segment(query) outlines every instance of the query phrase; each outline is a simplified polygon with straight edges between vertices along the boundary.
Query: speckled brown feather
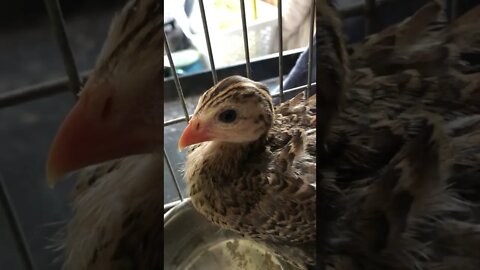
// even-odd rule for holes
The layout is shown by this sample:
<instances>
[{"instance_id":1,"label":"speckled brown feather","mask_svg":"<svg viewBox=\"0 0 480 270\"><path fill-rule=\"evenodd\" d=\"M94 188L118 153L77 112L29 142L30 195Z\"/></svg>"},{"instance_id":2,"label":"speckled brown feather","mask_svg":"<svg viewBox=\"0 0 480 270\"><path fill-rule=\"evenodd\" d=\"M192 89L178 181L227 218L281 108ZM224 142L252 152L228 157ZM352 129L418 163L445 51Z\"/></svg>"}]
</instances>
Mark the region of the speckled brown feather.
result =
<instances>
[{"instance_id":1,"label":"speckled brown feather","mask_svg":"<svg viewBox=\"0 0 480 270\"><path fill-rule=\"evenodd\" d=\"M353 47L352 67L356 69L365 66L371 69L378 75L388 74L414 67L423 74L434 74L439 72L445 65L457 60L457 52L447 45L447 37L439 35L439 29L444 29L444 23L439 21L439 16L442 11L442 4L438 1L431 1L411 16L398 24L389 27L367 38L366 42Z\"/></svg>"},{"instance_id":2,"label":"speckled brown feather","mask_svg":"<svg viewBox=\"0 0 480 270\"><path fill-rule=\"evenodd\" d=\"M354 53L351 58L354 67L352 71L352 88L345 93L345 107L332 122L325 149L319 148L317 163L320 172L318 185L329 192L323 199L319 198L322 204L331 205L333 214L324 216L323 220L326 239L320 239L324 245L319 246L322 262L330 269L476 269L480 266L478 258L480 219L479 199L480 159L480 100L479 73L471 73L471 69L462 66L456 54L477 49L475 39L452 39L444 38L455 32L455 24L430 34L412 35L408 44L391 43L389 50L397 52L411 52L437 42L453 54L443 57L440 51L432 50L428 52L433 58L418 58L411 54L403 55L409 60L409 65L398 65L391 69L385 68L392 64L392 57L369 58L367 62L359 59L365 55ZM462 24L474 34L480 27L480 23ZM359 51L376 50L375 46L367 41ZM410 21L419 20L425 22L425 18L415 18L423 13L418 11ZM431 2L423 10L433 9L437 2ZM390 28L395 30L404 26L400 25ZM443 65L435 69L431 65ZM392 30L392 36L398 35Z\"/></svg>"},{"instance_id":3,"label":"speckled brown feather","mask_svg":"<svg viewBox=\"0 0 480 270\"><path fill-rule=\"evenodd\" d=\"M315 158L314 154L315 144L315 119L312 113L315 108L315 99L303 100L303 93L288 102L276 107L273 125L266 139L262 137L258 141L243 145L235 144L216 144L208 142L192 147L187 157L185 172L193 205L201 213L217 225L237 232L247 237L262 241L284 256L291 254L290 258L295 264L313 263L315 234L315 189L312 184L315 178ZM204 95L210 95L211 90Z\"/></svg>"}]
</instances>

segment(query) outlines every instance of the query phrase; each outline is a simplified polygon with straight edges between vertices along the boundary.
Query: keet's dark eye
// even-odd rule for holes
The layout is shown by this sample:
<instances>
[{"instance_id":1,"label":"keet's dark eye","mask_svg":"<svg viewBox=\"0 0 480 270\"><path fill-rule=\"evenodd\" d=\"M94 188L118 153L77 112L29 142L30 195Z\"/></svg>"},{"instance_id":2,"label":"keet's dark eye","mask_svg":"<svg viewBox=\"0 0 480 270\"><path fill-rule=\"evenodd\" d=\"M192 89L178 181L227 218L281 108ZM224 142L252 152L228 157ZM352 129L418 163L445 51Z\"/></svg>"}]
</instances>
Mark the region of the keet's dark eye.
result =
<instances>
[{"instance_id":1,"label":"keet's dark eye","mask_svg":"<svg viewBox=\"0 0 480 270\"><path fill-rule=\"evenodd\" d=\"M231 123L236 120L237 114L236 116L236 111L231 109L227 109L229 110L226 110L221 113L220 113L218 117L219 121L226 123Z\"/></svg>"}]
</instances>

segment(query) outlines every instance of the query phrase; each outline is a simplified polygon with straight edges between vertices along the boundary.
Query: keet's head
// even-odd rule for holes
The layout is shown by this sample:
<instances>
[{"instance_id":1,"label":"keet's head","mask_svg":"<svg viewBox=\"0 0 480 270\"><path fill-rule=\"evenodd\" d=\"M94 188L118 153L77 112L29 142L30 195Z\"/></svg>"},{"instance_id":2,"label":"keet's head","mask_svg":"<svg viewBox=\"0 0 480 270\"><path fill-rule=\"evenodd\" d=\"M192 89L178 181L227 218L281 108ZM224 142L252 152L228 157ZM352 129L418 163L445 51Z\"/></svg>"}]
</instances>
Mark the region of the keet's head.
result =
<instances>
[{"instance_id":1,"label":"keet's head","mask_svg":"<svg viewBox=\"0 0 480 270\"><path fill-rule=\"evenodd\" d=\"M47 164L47 178L50 186L67 173L89 165L134 154L149 152L161 145L163 134L163 95L162 91L163 47L163 36L162 31L163 21L161 4L154 0L130 1L113 20L108 36L95 68L81 92L78 100L60 127L51 147Z\"/></svg>"},{"instance_id":2,"label":"keet's head","mask_svg":"<svg viewBox=\"0 0 480 270\"><path fill-rule=\"evenodd\" d=\"M271 97L266 86L262 84L240 76L231 76L221 81L203 94L200 98L193 116L183 133L179 141L179 149L183 149L187 146L207 141L215 141L237 143L246 143L255 141L268 132L272 124L273 120L274 111Z\"/></svg>"}]
</instances>

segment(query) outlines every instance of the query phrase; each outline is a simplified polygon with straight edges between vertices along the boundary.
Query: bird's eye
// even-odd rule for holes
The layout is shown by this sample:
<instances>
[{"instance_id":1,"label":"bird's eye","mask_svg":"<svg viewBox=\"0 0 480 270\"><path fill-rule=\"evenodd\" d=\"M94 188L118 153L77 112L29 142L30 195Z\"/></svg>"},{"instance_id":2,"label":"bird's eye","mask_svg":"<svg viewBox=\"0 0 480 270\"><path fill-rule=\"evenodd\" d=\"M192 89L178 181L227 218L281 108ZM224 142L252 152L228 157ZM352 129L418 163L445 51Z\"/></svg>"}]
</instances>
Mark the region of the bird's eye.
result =
<instances>
[{"instance_id":1,"label":"bird's eye","mask_svg":"<svg viewBox=\"0 0 480 270\"><path fill-rule=\"evenodd\" d=\"M218 117L219 121L226 123L231 123L235 121L237 116L236 113L236 111L231 109L227 109L229 110L226 110L221 113L220 113Z\"/></svg>"}]
</instances>

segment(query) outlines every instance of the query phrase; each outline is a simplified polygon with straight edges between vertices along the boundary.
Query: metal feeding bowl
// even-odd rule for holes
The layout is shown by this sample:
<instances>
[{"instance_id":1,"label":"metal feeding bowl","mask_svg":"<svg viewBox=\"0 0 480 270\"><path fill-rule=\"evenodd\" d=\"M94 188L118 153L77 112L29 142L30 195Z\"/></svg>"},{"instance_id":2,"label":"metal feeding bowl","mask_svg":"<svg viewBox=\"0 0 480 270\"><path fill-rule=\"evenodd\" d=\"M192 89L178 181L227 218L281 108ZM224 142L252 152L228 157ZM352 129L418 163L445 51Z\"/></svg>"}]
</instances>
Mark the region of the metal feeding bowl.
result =
<instances>
[{"instance_id":1,"label":"metal feeding bowl","mask_svg":"<svg viewBox=\"0 0 480 270\"><path fill-rule=\"evenodd\" d=\"M164 216L164 269L169 270L212 270L216 269L227 270L294 270L291 266L277 257L262 245L253 241L243 238L235 233L220 228L211 223L194 209L190 200L186 200L167 212Z\"/></svg>"}]
</instances>

